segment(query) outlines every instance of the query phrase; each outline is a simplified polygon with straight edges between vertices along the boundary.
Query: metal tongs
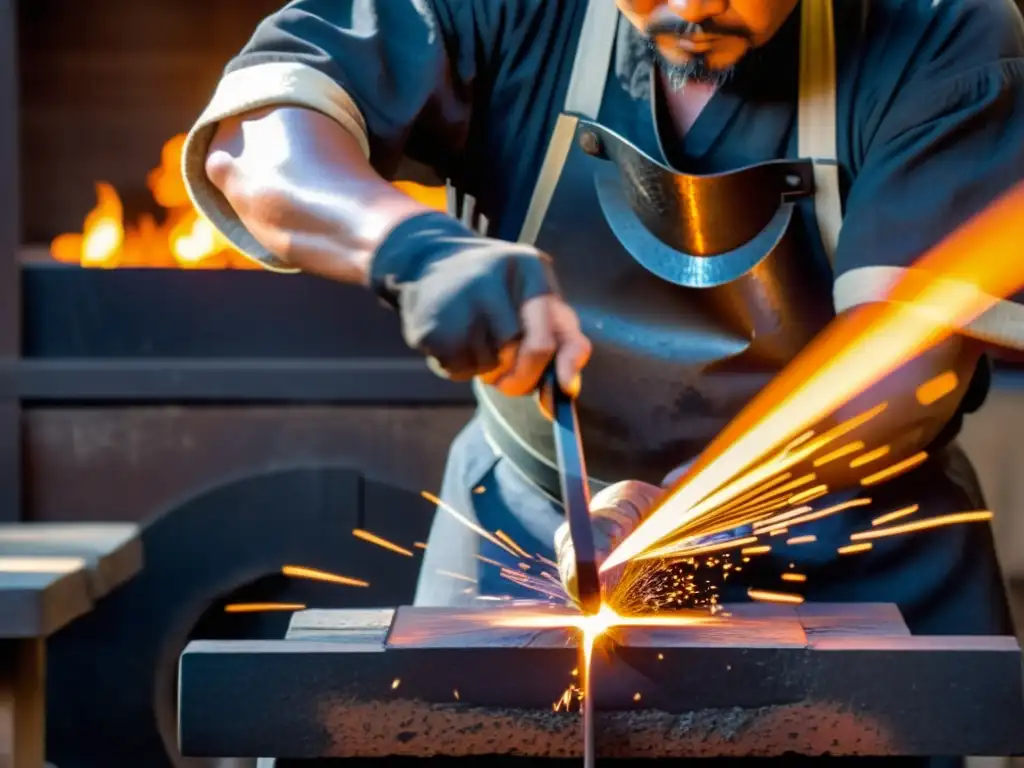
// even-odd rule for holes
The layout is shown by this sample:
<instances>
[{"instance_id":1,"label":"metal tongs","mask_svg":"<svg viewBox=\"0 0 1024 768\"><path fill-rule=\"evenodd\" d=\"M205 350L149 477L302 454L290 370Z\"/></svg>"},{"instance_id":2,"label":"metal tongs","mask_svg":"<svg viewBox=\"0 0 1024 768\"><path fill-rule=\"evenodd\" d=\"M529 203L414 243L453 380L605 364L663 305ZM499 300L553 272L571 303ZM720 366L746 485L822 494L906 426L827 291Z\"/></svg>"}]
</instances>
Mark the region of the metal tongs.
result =
<instances>
[{"instance_id":1,"label":"metal tongs","mask_svg":"<svg viewBox=\"0 0 1024 768\"><path fill-rule=\"evenodd\" d=\"M554 439L562 499L575 555L579 602L584 613L592 615L599 611L601 604L601 591L594 539L590 516L590 493L574 397L561 389L553 363L546 372L544 386L551 394Z\"/></svg>"}]
</instances>

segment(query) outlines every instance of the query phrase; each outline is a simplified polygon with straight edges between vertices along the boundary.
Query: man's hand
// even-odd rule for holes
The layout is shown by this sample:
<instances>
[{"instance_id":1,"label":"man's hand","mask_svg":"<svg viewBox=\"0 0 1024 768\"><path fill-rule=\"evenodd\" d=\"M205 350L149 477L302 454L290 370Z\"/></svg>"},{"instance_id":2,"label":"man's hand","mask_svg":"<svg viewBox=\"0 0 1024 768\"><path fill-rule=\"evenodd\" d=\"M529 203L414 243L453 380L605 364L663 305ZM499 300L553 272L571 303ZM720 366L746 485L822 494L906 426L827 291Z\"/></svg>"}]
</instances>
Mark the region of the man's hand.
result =
<instances>
[{"instance_id":1,"label":"man's hand","mask_svg":"<svg viewBox=\"0 0 1024 768\"><path fill-rule=\"evenodd\" d=\"M437 212L408 218L391 232L376 251L370 264L370 280L377 292L399 310L406 344L428 356L438 374L464 381L477 376L509 396L521 396L535 390L547 365L554 356L560 384L570 393L579 390L578 374L590 357L590 341L582 334L576 313L562 300L549 257L532 247L478 236L458 221Z\"/></svg>"}]
</instances>

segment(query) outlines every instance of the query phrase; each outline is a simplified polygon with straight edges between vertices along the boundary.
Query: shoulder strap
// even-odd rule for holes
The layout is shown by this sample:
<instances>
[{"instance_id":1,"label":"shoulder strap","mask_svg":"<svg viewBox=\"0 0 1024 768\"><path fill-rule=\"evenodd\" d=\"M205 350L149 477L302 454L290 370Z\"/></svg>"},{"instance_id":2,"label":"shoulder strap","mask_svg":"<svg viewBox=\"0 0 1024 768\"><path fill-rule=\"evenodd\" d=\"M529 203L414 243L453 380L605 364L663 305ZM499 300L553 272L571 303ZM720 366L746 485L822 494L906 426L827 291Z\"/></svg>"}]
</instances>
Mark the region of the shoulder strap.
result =
<instances>
[{"instance_id":1,"label":"shoulder strap","mask_svg":"<svg viewBox=\"0 0 1024 768\"><path fill-rule=\"evenodd\" d=\"M576 51L575 59L565 102L565 112L578 114L590 120L597 120L600 111L613 49L619 13L615 3L608 0L589 0Z\"/></svg>"},{"instance_id":2,"label":"shoulder strap","mask_svg":"<svg viewBox=\"0 0 1024 768\"><path fill-rule=\"evenodd\" d=\"M836 142L836 60L833 0L802 0L798 126L799 157L813 159L815 184L815 213L821 238L830 263L834 261L843 219Z\"/></svg>"},{"instance_id":3,"label":"shoulder strap","mask_svg":"<svg viewBox=\"0 0 1024 768\"><path fill-rule=\"evenodd\" d=\"M557 120L520 234L519 242L533 244L538 236L572 145L579 117L596 120L599 114L610 65L619 16L617 5L610 0L589 0L579 38L563 111Z\"/></svg>"}]
</instances>

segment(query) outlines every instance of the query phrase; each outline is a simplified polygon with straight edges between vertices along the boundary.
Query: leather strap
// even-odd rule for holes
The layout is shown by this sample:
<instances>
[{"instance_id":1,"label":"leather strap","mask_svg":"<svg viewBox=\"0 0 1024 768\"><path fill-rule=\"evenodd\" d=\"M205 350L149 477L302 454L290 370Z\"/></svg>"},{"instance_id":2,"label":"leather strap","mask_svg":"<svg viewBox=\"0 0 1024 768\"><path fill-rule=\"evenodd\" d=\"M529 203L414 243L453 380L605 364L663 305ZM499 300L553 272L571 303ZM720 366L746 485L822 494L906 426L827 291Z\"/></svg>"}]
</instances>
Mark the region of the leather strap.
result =
<instances>
[{"instance_id":1,"label":"leather strap","mask_svg":"<svg viewBox=\"0 0 1024 768\"><path fill-rule=\"evenodd\" d=\"M843 219L837 151L836 92L836 53L833 6L833 0L802 0L798 121L799 157L813 160L815 185L814 208L820 235L829 262L833 264Z\"/></svg>"},{"instance_id":2,"label":"leather strap","mask_svg":"<svg viewBox=\"0 0 1024 768\"><path fill-rule=\"evenodd\" d=\"M579 118L596 120L600 111L612 55L619 16L618 7L610 0L589 0L579 38L563 111L557 120L520 234L519 241L531 245L535 243L545 218L574 139Z\"/></svg>"},{"instance_id":3,"label":"leather strap","mask_svg":"<svg viewBox=\"0 0 1024 768\"><path fill-rule=\"evenodd\" d=\"M575 60L568 87L564 111L580 115L590 120L596 120L600 111L612 54L619 15L616 4L607 0L589 0L576 51Z\"/></svg>"}]
</instances>

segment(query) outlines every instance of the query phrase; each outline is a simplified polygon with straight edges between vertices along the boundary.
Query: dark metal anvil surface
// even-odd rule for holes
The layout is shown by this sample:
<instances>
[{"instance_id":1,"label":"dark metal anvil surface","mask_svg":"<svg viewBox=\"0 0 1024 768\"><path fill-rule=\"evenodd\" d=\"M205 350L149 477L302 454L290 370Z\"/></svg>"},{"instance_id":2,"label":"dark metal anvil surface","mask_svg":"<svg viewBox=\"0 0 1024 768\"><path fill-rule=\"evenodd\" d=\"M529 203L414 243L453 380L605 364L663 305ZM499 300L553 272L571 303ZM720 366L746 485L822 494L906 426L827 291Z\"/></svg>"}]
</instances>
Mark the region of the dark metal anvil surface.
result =
<instances>
[{"instance_id":1,"label":"dark metal anvil surface","mask_svg":"<svg viewBox=\"0 0 1024 768\"><path fill-rule=\"evenodd\" d=\"M614 631L615 650L595 657L593 694L598 713L598 754L602 757L687 757L813 755L1009 755L1024 752L1024 706L1020 649L1014 638L911 636L894 605L753 605L727 606L728 621L672 629L632 628ZM554 711L553 704L574 681L578 662L576 630L494 628L493 617L524 609L503 606L474 610L418 608L312 611L295 614L287 638L279 641L195 641L181 655L179 729L181 750L188 757L271 757L297 759L340 757L456 757L480 755L580 757L583 742L578 711Z\"/></svg>"}]
</instances>

